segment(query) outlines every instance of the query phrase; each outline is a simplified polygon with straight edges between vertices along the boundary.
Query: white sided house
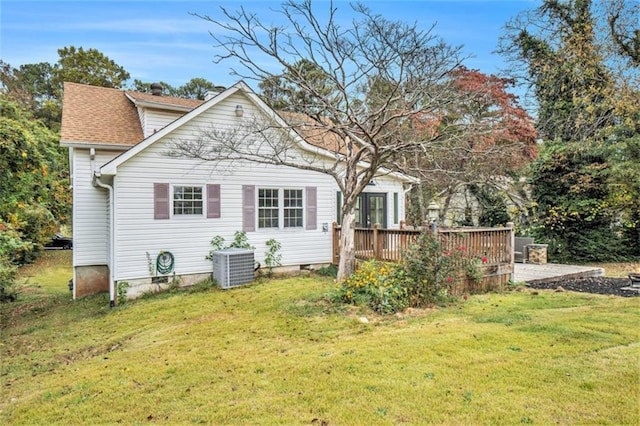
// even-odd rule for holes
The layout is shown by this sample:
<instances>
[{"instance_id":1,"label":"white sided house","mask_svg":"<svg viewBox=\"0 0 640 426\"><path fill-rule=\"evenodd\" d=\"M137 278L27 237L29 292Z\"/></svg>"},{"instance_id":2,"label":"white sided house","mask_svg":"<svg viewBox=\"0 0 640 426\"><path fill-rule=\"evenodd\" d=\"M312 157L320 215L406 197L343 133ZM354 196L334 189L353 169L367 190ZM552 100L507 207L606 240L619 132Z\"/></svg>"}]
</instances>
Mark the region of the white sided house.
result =
<instances>
[{"instance_id":1,"label":"white sided house","mask_svg":"<svg viewBox=\"0 0 640 426\"><path fill-rule=\"evenodd\" d=\"M274 239L279 242L282 268L289 271L329 264L332 259L332 223L338 221L341 195L334 179L323 173L291 167L245 162L216 163L168 155L174 142L197 138L203 128L241 126L247 118L257 116L276 121L283 119L271 109L245 84L241 82L218 93L211 93L204 102L65 82L64 93L61 144L69 148L73 205L73 298L108 290L113 305L119 283L128 283L127 298L156 290L179 277L181 285L189 285L212 276L212 261L205 258L211 250L211 239L220 235L229 245L237 231L244 231L255 251L255 260L265 265L266 240ZM410 180L400 175L390 173L376 178L362 195L357 213L357 226L371 226L376 222L387 228L397 228L404 217L404 193ZM307 142L297 132L290 132L299 152L324 150ZM170 272L159 271L155 260L166 251L174 256ZM325 150L327 161L333 161L334 155Z\"/></svg>"}]
</instances>

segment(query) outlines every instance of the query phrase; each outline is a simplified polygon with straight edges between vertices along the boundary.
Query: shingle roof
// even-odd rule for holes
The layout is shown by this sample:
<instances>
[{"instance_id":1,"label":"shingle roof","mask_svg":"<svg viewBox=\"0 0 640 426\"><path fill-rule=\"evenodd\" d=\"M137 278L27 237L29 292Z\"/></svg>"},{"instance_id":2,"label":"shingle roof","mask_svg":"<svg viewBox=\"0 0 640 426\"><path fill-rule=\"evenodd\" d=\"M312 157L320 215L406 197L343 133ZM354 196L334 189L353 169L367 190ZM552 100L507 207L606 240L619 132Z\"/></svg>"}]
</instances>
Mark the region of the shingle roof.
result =
<instances>
[{"instance_id":1,"label":"shingle roof","mask_svg":"<svg viewBox=\"0 0 640 426\"><path fill-rule=\"evenodd\" d=\"M61 131L61 142L68 143L99 144L134 145L143 139L143 134L137 111L132 102L127 98L122 90L64 82L63 107Z\"/></svg>"},{"instance_id":2,"label":"shingle roof","mask_svg":"<svg viewBox=\"0 0 640 426\"><path fill-rule=\"evenodd\" d=\"M325 123L319 123L310 117L304 114L296 112L277 111L281 118L286 122L308 143L314 146L333 152L345 153L346 149L344 140L330 129L329 121L325 119Z\"/></svg>"},{"instance_id":3,"label":"shingle roof","mask_svg":"<svg viewBox=\"0 0 640 426\"><path fill-rule=\"evenodd\" d=\"M157 103L160 105L165 105L183 107L193 109L200 105L205 101L199 100L189 99L173 97L163 96L158 96L147 93L135 92L131 91L127 91L126 94L133 98L137 102L142 101L150 103Z\"/></svg>"},{"instance_id":4,"label":"shingle roof","mask_svg":"<svg viewBox=\"0 0 640 426\"><path fill-rule=\"evenodd\" d=\"M65 82L63 97L63 109L61 131L61 142L66 143L73 143L103 145L134 145L143 140L143 133L138 113L134 102L141 102L157 104L158 108L175 107L185 108L189 110L201 105L204 101L163 96L162 97L137 92Z\"/></svg>"}]
</instances>

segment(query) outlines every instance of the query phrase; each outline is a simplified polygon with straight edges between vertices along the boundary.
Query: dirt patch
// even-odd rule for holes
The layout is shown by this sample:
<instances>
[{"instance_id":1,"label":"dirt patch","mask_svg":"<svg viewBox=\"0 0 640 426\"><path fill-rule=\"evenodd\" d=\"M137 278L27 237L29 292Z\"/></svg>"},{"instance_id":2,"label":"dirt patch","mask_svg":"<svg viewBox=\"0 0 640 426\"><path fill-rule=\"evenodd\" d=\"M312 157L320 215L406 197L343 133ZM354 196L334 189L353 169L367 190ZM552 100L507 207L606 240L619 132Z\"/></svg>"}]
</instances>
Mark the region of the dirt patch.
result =
<instances>
[{"instance_id":1,"label":"dirt patch","mask_svg":"<svg viewBox=\"0 0 640 426\"><path fill-rule=\"evenodd\" d=\"M596 277L588 277L590 278L566 279L562 279L545 282L537 282L527 284L530 288L541 289L548 289L555 290L560 288L569 291L600 294L613 295L624 297L631 297L640 296L640 292L636 290L632 290L624 289L630 287L631 283L630 279L626 278Z\"/></svg>"}]
</instances>

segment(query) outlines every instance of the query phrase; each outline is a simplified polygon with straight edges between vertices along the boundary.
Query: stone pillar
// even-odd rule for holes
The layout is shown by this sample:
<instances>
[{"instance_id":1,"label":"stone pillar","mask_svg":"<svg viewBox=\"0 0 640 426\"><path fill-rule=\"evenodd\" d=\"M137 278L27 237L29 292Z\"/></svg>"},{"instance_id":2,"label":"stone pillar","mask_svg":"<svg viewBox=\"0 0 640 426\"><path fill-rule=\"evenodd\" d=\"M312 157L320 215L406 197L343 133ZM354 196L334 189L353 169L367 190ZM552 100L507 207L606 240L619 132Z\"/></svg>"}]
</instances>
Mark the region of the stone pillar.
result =
<instances>
[{"instance_id":1,"label":"stone pillar","mask_svg":"<svg viewBox=\"0 0 640 426\"><path fill-rule=\"evenodd\" d=\"M536 264L547 264L547 250L548 244L528 244L527 247L527 254L528 256L527 263Z\"/></svg>"}]
</instances>

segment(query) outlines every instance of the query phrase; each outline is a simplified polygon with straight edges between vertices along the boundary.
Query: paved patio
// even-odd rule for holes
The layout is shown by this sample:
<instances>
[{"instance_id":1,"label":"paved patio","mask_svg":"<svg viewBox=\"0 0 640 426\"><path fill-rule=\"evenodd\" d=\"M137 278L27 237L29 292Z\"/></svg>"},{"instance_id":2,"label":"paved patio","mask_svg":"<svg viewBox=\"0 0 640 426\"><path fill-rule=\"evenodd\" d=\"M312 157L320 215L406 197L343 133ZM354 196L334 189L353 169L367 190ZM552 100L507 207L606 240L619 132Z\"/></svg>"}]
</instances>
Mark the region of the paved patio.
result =
<instances>
[{"instance_id":1,"label":"paved patio","mask_svg":"<svg viewBox=\"0 0 640 426\"><path fill-rule=\"evenodd\" d=\"M604 269L595 267L555 264L542 264L542 265L526 263L515 263L514 268L514 282L541 282L555 280L561 278L571 279L576 278L595 277L604 275Z\"/></svg>"}]
</instances>

